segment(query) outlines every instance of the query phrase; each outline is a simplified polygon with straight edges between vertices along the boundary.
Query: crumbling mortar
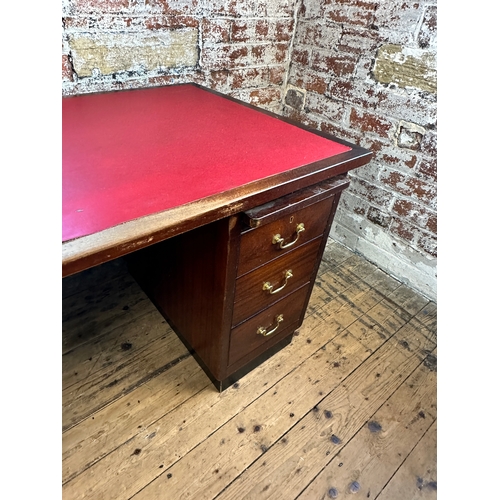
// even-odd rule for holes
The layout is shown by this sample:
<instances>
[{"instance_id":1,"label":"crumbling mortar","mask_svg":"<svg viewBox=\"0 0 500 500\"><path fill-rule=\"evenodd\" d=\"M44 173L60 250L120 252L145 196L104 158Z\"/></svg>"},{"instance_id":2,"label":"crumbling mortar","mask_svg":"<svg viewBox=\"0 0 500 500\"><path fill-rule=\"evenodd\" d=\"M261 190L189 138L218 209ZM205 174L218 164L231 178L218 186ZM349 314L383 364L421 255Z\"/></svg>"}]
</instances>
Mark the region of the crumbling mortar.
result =
<instances>
[{"instance_id":1,"label":"crumbling mortar","mask_svg":"<svg viewBox=\"0 0 500 500\"><path fill-rule=\"evenodd\" d=\"M415 26L415 29L413 35L413 41L417 47L419 47L418 40L418 36L421 29L424 21L427 8L427 6L424 6L421 13L418 21Z\"/></svg>"},{"instance_id":2,"label":"crumbling mortar","mask_svg":"<svg viewBox=\"0 0 500 500\"><path fill-rule=\"evenodd\" d=\"M302 1L296 1L293 16L293 31L289 42L286 59L285 72L282 85L281 86L282 104L282 108L284 111L286 93L286 89L289 84L290 74L290 69L291 65L292 57L291 57L296 35L298 23L298 14L299 10L302 5Z\"/></svg>"},{"instance_id":3,"label":"crumbling mortar","mask_svg":"<svg viewBox=\"0 0 500 500\"><path fill-rule=\"evenodd\" d=\"M69 51L69 53L67 55L68 60L72 75L73 79L74 82L78 77L74 68L73 61L73 59L71 51Z\"/></svg>"},{"instance_id":4,"label":"crumbling mortar","mask_svg":"<svg viewBox=\"0 0 500 500\"><path fill-rule=\"evenodd\" d=\"M203 31L201 28L201 20L199 21L200 25L200 29L198 29L198 41L197 46L198 56L197 61L198 61L197 65L200 69L201 67L201 61L202 61L204 45L203 40Z\"/></svg>"}]
</instances>

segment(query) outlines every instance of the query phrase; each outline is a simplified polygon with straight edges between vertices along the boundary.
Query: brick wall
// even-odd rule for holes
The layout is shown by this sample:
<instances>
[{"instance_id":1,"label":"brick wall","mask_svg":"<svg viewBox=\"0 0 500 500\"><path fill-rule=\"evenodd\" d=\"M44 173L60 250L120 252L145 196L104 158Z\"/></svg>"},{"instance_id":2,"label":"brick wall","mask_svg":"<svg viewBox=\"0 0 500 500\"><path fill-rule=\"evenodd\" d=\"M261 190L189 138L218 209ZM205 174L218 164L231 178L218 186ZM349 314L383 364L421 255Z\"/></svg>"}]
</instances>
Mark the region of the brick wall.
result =
<instances>
[{"instance_id":1,"label":"brick wall","mask_svg":"<svg viewBox=\"0 0 500 500\"><path fill-rule=\"evenodd\" d=\"M276 112L281 111L286 73L288 67L291 41L294 29L295 0L63 0L62 82L64 95L191 82L195 82Z\"/></svg>"},{"instance_id":2,"label":"brick wall","mask_svg":"<svg viewBox=\"0 0 500 500\"><path fill-rule=\"evenodd\" d=\"M396 0L303 0L298 15L283 113L315 128L326 131L371 149L376 155L368 166L352 171L350 189L344 193L332 231L332 236L407 283L432 298L436 297L437 222L436 119L437 86L436 81L436 0L413 1Z\"/></svg>"},{"instance_id":3,"label":"brick wall","mask_svg":"<svg viewBox=\"0 0 500 500\"><path fill-rule=\"evenodd\" d=\"M401 0L63 0L62 86L64 95L188 82L195 82L279 113L369 148L376 153L373 162L351 173L351 188L344 193L332 230L332 236L431 298L436 296L437 215L436 130L436 32L437 0L409 1Z\"/></svg>"}]
</instances>

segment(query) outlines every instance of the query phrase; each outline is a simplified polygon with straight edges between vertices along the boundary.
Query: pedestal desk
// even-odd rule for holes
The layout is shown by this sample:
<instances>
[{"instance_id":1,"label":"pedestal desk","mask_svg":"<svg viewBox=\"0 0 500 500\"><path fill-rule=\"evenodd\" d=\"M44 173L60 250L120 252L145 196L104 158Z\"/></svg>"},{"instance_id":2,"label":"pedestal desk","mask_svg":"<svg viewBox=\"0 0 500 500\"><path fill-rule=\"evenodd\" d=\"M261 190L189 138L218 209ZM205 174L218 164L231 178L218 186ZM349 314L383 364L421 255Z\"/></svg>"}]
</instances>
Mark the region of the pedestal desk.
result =
<instances>
[{"instance_id":1,"label":"pedestal desk","mask_svg":"<svg viewBox=\"0 0 500 500\"><path fill-rule=\"evenodd\" d=\"M290 342L295 330L301 325L341 192L350 185L346 172L366 164L372 156L368 150L328 135L305 128L279 116L194 84L179 85L65 97L62 104L63 118L63 277L125 255L129 270L220 391L224 389Z\"/></svg>"}]
</instances>

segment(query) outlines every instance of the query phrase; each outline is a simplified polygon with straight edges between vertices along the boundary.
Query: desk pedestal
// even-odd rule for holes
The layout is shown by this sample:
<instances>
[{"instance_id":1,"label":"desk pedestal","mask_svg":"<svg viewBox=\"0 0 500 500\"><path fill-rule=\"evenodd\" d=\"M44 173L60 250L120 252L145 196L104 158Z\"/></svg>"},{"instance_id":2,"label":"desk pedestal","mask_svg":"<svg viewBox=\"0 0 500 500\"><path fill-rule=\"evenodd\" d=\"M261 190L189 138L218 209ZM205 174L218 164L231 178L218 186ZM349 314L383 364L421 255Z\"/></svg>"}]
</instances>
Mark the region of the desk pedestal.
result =
<instances>
[{"instance_id":1,"label":"desk pedestal","mask_svg":"<svg viewBox=\"0 0 500 500\"><path fill-rule=\"evenodd\" d=\"M130 254L127 259L131 273L173 329L195 357L220 392L289 343L302 323L332 222L342 190L349 186L349 182L345 174L285 196L266 204L211 223Z\"/></svg>"}]
</instances>

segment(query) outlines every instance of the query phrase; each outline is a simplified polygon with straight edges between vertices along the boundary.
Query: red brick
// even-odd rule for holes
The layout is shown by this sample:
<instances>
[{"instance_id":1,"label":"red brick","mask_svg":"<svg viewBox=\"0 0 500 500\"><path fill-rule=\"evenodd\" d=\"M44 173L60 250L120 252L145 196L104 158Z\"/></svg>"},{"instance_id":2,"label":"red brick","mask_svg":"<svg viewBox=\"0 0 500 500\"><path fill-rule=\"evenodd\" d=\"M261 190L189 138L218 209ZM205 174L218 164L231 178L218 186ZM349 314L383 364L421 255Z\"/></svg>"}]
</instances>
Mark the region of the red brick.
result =
<instances>
[{"instance_id":1,"label":"red brick","mask_svg":"<svg viewBox=\"0 0 500 500\"><path fill-rule=\"evenodd\" d=\"M221 70L217 71L212 71L208 73L207 78L208 83L210 87L216 89L227 84L229 74L229 70Z\"/></svg>"},{"instance_id":2,"label":"red brick","mask_svg":"<svg viewBox=\"0 0 500 500\"><path fill-rule=\"evenodd\" d=\"M295 43L300 46L300 44L313 46L317 48L323 48L331 50L331 48L336 46L341 35L341 29L337 26L328 26L317 22L309 23L299 22L298 28L296 34Z\"/></svg>"},{"instance_id":3,"label":"red brick","mask_svg":"<svg viewBox=\"0 0 500 500\"><path fill-rule=\"evenodd\" d=\"M418 172L424 175L430 179L436 181L437 181L437 163L436 159L433 159L429 160L422 160L418 169Z\"/></svg>"},{"instance_id":4,"label":"red brick","mask_svg":"<svg viewBox=\"0 0 500 500\"><path fill-rule=\"evenodd\" d=\"M178 80L182 80L182 77L178 75L159 75L161 76L157 76L148 78L148 86L163 86L176 84L181 82Z\"/></svg>"},{"instance_id":5,"label":"red brick","mask_svg":"<svg viewBox=\"0 0 500 500\"><path fill-rule=\"evenodd\" d=\"M302 119L306 119L306 116L304 112L290 107L284 106L283 113L284 116L291 119L292 120L299 123L303 123Z\"/></svg>"},{"instance_id":6,"label":"red brick","mask_svg":"<svg viewBox=\"0 0 500 500\"><path fill-rule=\"evenodd\" d=\"M434 235L421 234L417 240L417 246L423 250L427 253L434 257L437 257L437 239Z\"/></svg>"},{"instance_id":7,"label":"red brick","mask_svg":"<svg viewBox=\"0 0 500 500\"><path fill-rule=\"evenodd\" d=\"M347 102L352 102L352 97L355 91L354 85L352 81L353 80L349 80L340 78L333 78L329 86L328 96L334 98Z\"/></svg>"},{"instance_id":8,"label":"red brick","mask_svg":"<svg viewBox=\"0 0 500 500\"><path fill-rule=\"evenodd\" d=\"M340 54L336 55L328 55L314 51L312 59L312 68L318 71L327 72L333 72L336 76L350 75L354 72L356 65L356 59L349 55Z\"/></svg>"},{"instance_id":9,"label":"red brick","mask_svg":"<svg viewBox=\"0 0 500 500\"><path fill-rule=\"evenodd\" d=\"M374 18L373 22L377 27L382 28L386 31L388 30L395 34L399 32L404 34L408 41L413 40L413 32L415 31L423 12L422 4L419 2L404 0L392 0L389 2L380 2Z\"/></svg>"},{"instance_id":10,"label":"red brick","mask_svg":"<svg viewBox=\"0 0 500 500\"><path fill-rule=\"evenodd\" d=\"M324 4L332 0L327 0L323 3L322 1L314 2L301 2L302 4L299 10L299 16L305 19L309 19L324 18Z\"/></svg>"},{"instance_id":11,"label":"red brick","mask_svg":"<svg viewBox=\"0 0 500 500\"><path fill-rule=\"evenodd\" d=\"M68 56L66 55L62 55L62 80L63 82L72 81L74 80L73 75L72 66Z\"/></svg>"},{"instance_id":12,"label":"red brick","mask_svg":"<svg viewBox=\"0 0 500 500\"><path fill-rule=\"evenodd\" d=\"M202 53L202 67L212 70L221 69L230 69L245 66L248 64L248 48L245 46L219 45L214 47L205 47Z\"/></svg>"},{"instance_id":13,"label":"red brick","mask_svg":"<svg viewBox=\"0 0 500 500\"><path fill-rule=\"evenodd\" d=\"M188 27L192 27L196 28L199 26L199 22L196 18L187 16L167 16L160 15L156 16L153 16L145 19L144 22L145 27L152 30L159 29L178 29Z\"/></svg>"},{"instance_id":14,"label":"red brick","mask_svg":"<svg viewBox=\"0 0 500 500\"><path fill-rule=\"evenodd\" d=\"M389 131L393 128L393 124L389 121L377 115L367 112L359 111L355 108L352 108L350 115L350 126L363 132L372 132L384 137L388 135Z\"/></svg>"},{"instance_id":15,"label":"red brick","mask_svg":"<svg viewBox=\"0 0 500 500\"><path fill-rule=\"evenodd\" d=\"M293 31L294 19L286 21L278 21L276 24L274 37L276 41L281 42L286 41L290 41Z\"/></svg>"},{"instance_id":16,"label":"red brick","mask_svg":"<svg viewBox=\"0 0 500 500\"><path fill-rule=\"evenodd\" d=\"M124 12L128 11L129 7L129 0L74 0L74 5L77 12L90 12L109 13Z\"/></svg>"},{"instance_id":17,"label":"red brick","mask_svg":"<svg viewBox=\"0 0 500 500\"><path fill-rule=\"evenodd\" d=\"M366 215L367 209L365 206L359 205L355 205L352 210L353 210L354 213L358 215L364 216ZM345 197L344 197L340 199L342 200L340 201L345 200ZM349 211L349 206L348 208L346 204L345 206Z\"/></svg>"},{"instance_id":18,"label":"red brick","mask_svg":"<svg viewBox=\"0 0 500 500\"><path fill-rule=\"evenodd\" d=\"M311 74L304 82L304 87L306 90L315 92L322 95L325 94L328 87L328 83L325 78L317 75Z\"/></svg>"},{"instance_id":19,"label":"red brick","mask_svg":"<svg viewBox=\"0 0 500 500\"><path fill-rule=\"evenodd\" d=\"M251 52L252 56L258 60L262 59L263 55L265 54L266 46L262 45L252 46Z\"/></svg>"},{"instance_id":20,"label":"red brick","mask_svg":"<svg viewBox=\"0 0 500 500\"><path fill-rule=\"evenodd\" d=\"M285 68L281 66L277 67L273 67L269 68L269 80L271 84L274 84L279 85L283 84L286 74Z\"/></svg>"},{"instance_id":21,"label":"red brick","mask_svg":"<svg viewBox=\"0 0 500 500\"><path fill-rule=\"evenodd\" d=\"M426 48L430 45L435 43L435 40L437 32L437 6L428 6L425 12L423 21L418 34L417 39L418 43L421 48Z\"/></svg>"},{"instance_id":22,"label":"red brick","mask_svg":"<svg viewBox=\"0 0 500 500\"><path fill-rule=\"evenodd\" d=\"M297 29L295 36L295 45L299 46L304 45L312 45L316 36L316 32L318 28L316 23L305 23L299 18Z\"/></svg>"},{"instance_id":23,"label":"red brick","mask_svg":"<svg viewBox=\"0 0 500 500\"><path fill-rule=\"evenodd\" d=\"M433 235L421 230L410 223L397 218L394 218L389 229L391 233L407 241L412 245L435 257L437 256L437 238Z\"/></svg>"},{"instance_id":24,"label":"red brick","mask_svg":"<svg viewBox=\"0 0 500 500\"><path fill-rule=\"evenodd\" d=\"M379 153L383 151L388 147L388 143L375 138L364 136L365 137L363 141L363 147L368 149L374 153L374 160L378 160Z\"/></svg>"},{"instance_id":25,"label":"red brick","mask_svg":"<svg viewBox=\"0 0 500 500\"><path fill-rule=\"evenodd\" d=\"M296 109L288 106L284 106L283 112L285 116L295 121L313 129L319 129L320 123L313 117L308 115L302 111Z\"/></svg>"},{"instance_id":26,"label":"red brick","mask_svg":"<svg viewBox=\"0 0 500 500\"><path fill-rule=\"evenodd\" d=\"M269 22L266 20L259 20L256 24L255 28L255 32L256 36L260 39L264 39L268 36L269 32Z\"/></svg>"},{"instance_id":27,"label":"red brick","mask_svg":"<svg viewBox=\"0 0 500 500\"><path fill-rule=\"evenodd\" d=\"M272 103L281 101L281 93L280 89L270 87L270 88L261 89L257 89L250 92L250 103L258 106L267 105Z\"/></svg>"},{"instance_id":28,"label":"red brick","mask_svg":"<svg viewBox=\"0 0 500 500\"><path fill-rule=\"evenodd\" d=\"M392 171L387 169L383 169L380 173L380 182L394 190L404 194L403 191L406 191L405 183L406 179L405 175L397 171Z\"/></svg>"},{"instance_id":29,"label":"red brick","mask_svg":"<svg viewBox=\"0 0 500 500\"><path fill-rule=\"evenodd\" d=\"M360 136L356 132L352 130L348 130L342 127L341 125L332 123L327 121L322 121L319 129L323 132L330 134L334 136L354 143L360 143Z\"/></svg>"},{"instance_id":30,"label":"red brick","mask_svg":"<svg viewBox=\"0 0 500 500\"><path fill-rule=\"evenodd\" d=\"M354 80L351 75L347 75L340 77L334 76L330 82L328 93L329 96L358 106L366 110L373 110L377 109L385 97L382 89L376 88L369 84L358 80Z\"/></svg>"},{"instance_id":31,"label":"red brick","mask_svg":"<svg viewBox=\"0 0 500 500\"><path fill-rule=\"evenodd\" d=\"M274 50L275 48L274 59L276 63L281 63L285 61L287 57L288 53L288 45L283 43L279 44L275 44Z\"/></svg>"},{"instance_id":32,"label":"red brick","mask_svg":"<svg viewBox=\"0 0 500 500\"><path fill-rule=\"evenodd\" d=\"M188 77L190 82L201 85L205 86L209 86L213 89L211 78L211 74L218 73L217 71L213 72L203 72L198 69L193 72L191 72L182 76L186 81ZM180 81L177 83L181 83Z\"/></svg>"},{"instance_id":33,"label":"red brick","mask_svg":"<svg viewBox=\"0 0 500 500\"><path fill-rule=\"evenodd\" d=\"M235 48L230 48L228 51L228 58L232 60L236 60L246 56L248 55L248 51L247 47L239 47Z\"/></svg>"},{"instance_id":34,"label":"red brick","mask_svg":"<svg viewBox=\"0 0 500 500\"><path fill-rule=\"evenodd\" d=\"M367 26L372 25L375 18L375 13L378 7L378 2L373 1L351 0L338 0L330 7L326 7L325 13L328 19L334 22L341 23L347 25L352 25Z\"/></svg>"},{"instance_id":35,"label":"red brick","mask_svg":"<svg viewBox=\"0 0 500 500\"><path fill-rule=\"evenodd\" d=\"M219 16L225 16L241 18L246 17L257 17L265 15L265 8L263 4L260 4L254 0L250 1L232 0L208 0L207 3L203 2L202 6L206 16L208 17Z\"/></svg>"},{"instance_id":36,"label":"red brick","mask_svg":"<svg viewBox=\"0 0 500 500\"><path fill-rule=\"evenodd\" d=\"M337 50L356 54L367 53L372 53L385 41L387 37L382 37L379 31L369 30L362 28L350 26L345 26L342 31L342 34L337 46Z\"/></svg>"},{"instance_id":37,"label":"red brick","mask_svg":"<svg viewBox=\"0 0 500 500\"><path fill-rule=\"evenodd\" d=\"M415 229L409 224L402 221L398 219L394 218L391 224L390 228L390 232L403 239L413 244L415 237Z\"/></svg>"},{"instance_id":38,"label":"red brick","mask_svg":"<svg viewBox=\"0 0 500 500\"><path fill-rule=\"evenodd\" d=\"M387 153L380 155L380 160L384 163L392 167L401 166L413 169L417 161L417 156L413 154L409 154L401 150L397 150L398 155Z\"/></svg>"},{"instance_id":39,"label":"red brick","mask_svg":"<svg viewBox=\"0 0 500 500\"><path fill-rule=\"evenodd\" d=\"M437 217L436 213L429 211L426 207L409 200L397 199L393 206L393 211L401 217L410 221L416 225L432 233L437 234Z\"/></svg>"},{"instance_id":40,"label":"red brick","mask_svg":"<svg viewBox=\"0 0 500 500\"><path fill-rule=\"evenodd\" d=\"M397 171L391 171L387 169L383 169L380 174L380 182L397 192L409 197L412 197L434 209L436 204L437 192L436 186L417 178L405 175Z\"/></svg>"},{"instance_id":41,"label":"red brick","mask_svg":"<svg viewBox=\"0 0 500 500\"><path fill-rule=\"evenodd\" d=\"M345 109L344 105L338 101L334 101L322 95L312 94L308 97L307 104L307 108L312 112L332 122L341 122Z\"/></svg>"},{"instance_id":42,"label":"red brick","mask_svg":"<svg viewBox=\"0 0 500 500\"><path fill-rule=\"evenodd\" d=\"M195 14L198 6L198 0L190 0L189 3L184 0L145 0L145 5L151 10L155 12L159 12L171 15ZM128 0L121 0L127 2L128 4Z\"/></svg>"},{"instance_id":43,"label":"red brick","mask_svg":"<svg viewBox=\"0 0 500 500\"><path fill-rule=\"evenodd\" d=\"M77 29L87 29L95 30L96 28L100 30L111 30L124 29L128 27L144 28L144 20L127 16L115 15L107 15L91 14L64 18L64 25L66 30Z\"/></svg>"},{"instance_id":44,"label":"red brick","mask_svg":"<svg viewBox=\"0 0 500 500\"><path fill-rule=\"evenodd\" d=\"M203 18L201 28L203 40L206 42L217 43L228 43L230 40L231 23L229 20L221 19L216 20Z\"/></svg>"},{"instance_id":45,"label":"red brick","mask_svg":"<svg viewBox=\"0 0 500 500\"><path fill-rule=\"evenodd\" d=\"M306 65L309 63L309 52L308 50L304 50L294 49L291 57L292 61L299 64Z\"/></svg>"},{"instance_id":46,"label":"red brick","mask_svg":"<svg viewBox=\"0 0 500 500\"><path fill-rule=\"evenodd\" d=\"M234 42L246 42L252 39L251 32L246 21L242 21L238 20L233 22L231 32L231 40Z\"/></svg>"},{"instance_id":47,"label":"red brick","mask_svg":"<svg viewBox=\"0 0 500 500\"><path fill-rule=\"evenodd\" d=\"M253 57L250 63L255 64L275 65L281 63L282 63L286 60L288 53L288 45L284 43L276 44L272 44L262 43L264 44L253 45L251 52Z\"/></svg>"},{"instance_id":48,"label":"red brick","mask_svg":"<svg viewBox=\"0 0 500 500\"><path fill-rule=\"evenodd\" d=\"M266 67L261 67L259 68L253 68L237 70L233 71L230 79L232 88L243 88L256 87L260 86L267 85L269 81L269 69Z\"/></svg>"},{"instance_id":49,"label":"red brick","mask_svg":"<svg viewBox=\"0 0 500 500\"><path fill-rule=\"evenodd\" d=\"M89 26L88 21L88 17L83 18L77 17L64 17L63 20L63 25L65 30L72 29L77 28L75 29L81 28L85 29L86 27L88 30Z\"/></svg>"},{"instance_id":50,"label":"red brick","mask_svg":"<svg viewBox=\"0 0 500 500\"><path fill-rule=\"evenodd\" d=\"M421 152L427 155L432 158L437 158L437 135L434 133L426 133L422 139L421 148Z\"/></svg>"},{"instance_id":51,"label":"red brick","mask_svg":"<svg viewBox=\"0 0 500 500\"><path fill-rule=\"evenodd\" d=\"M385 189L375 186L363 180L353 176L351 180L350 190L352 194L355 194L363 198L377 206L383 208L388 209L393 198L393 194Z\"/></svg>"},{"instance_id":52,"label":"red brick","mask_svg":"<svg viewBox=\"0 0 500 500\"><path fill-rule=\"evenodd\" d=\"M437 191L436 186L428 183L416 178L408 178L405 183L406 188L404 194L411 196L413 196L422 201L431 204L435 204L437 195Z\"/></svg>"}]
</instances>

